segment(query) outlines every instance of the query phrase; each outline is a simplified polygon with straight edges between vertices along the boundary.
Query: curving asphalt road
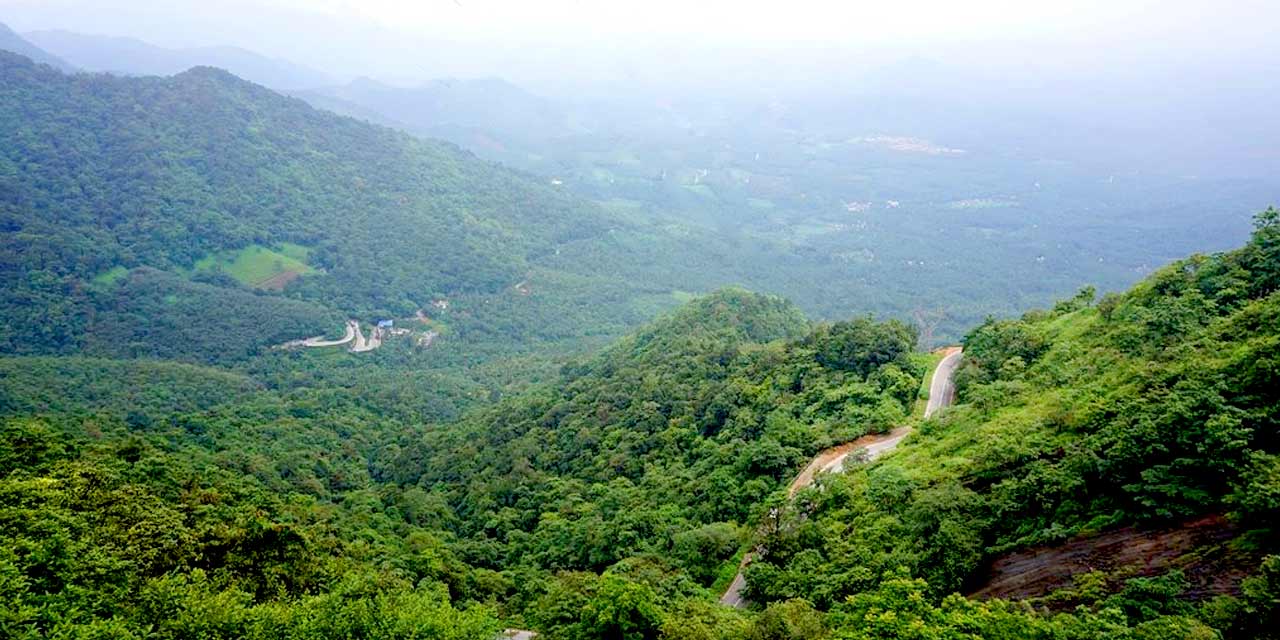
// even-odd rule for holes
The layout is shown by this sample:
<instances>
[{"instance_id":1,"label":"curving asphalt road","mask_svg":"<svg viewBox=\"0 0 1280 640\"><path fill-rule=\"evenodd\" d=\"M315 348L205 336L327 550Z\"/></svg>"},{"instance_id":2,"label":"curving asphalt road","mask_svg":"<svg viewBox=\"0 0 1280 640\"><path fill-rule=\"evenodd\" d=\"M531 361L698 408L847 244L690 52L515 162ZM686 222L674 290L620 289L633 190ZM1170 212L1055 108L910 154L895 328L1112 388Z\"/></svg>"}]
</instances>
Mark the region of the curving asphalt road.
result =
<instances>
[{"instance_id":1,"label":"curving asphalt road","mask_svg":"<svg viewBox=\"0 0 1280 640\"><path fill-rule=\"evenodd\" d=\"M367 341L357 320L346 320L345 334L341 339L328 340L321 336L291 341L272 347L276 349L285 349L299 347L331 347L352 343L348 350L353 353L368 352L379 348L385 335L384 329L374 328ZM425 346L429 346L429 340Z\"/></svg>"},{"instance_id":2,"label":"curving asphalt road","mask_svg":"<svg viewBox=\"0 0 1280 640\"><path fill-rule=\"evenodd\" d=\"M310 338L301 341L301 345L307 347L325 347L342 345L352 341L355 337L359 327L357 322L353 320L348 320L346 324L344 337L336 340L325 340L322 336Z\"/></svg>"},{"instance_id":3,"label":"curving asphalt road","mask_svg":"<svg viewBox=\"0 0 1280 640\"><path fill-rule=\"evenodd\" d=\"M837 473L843 470L847 458L856 452L861 452L860 460L871 461L892 450L912 431L904 425L885 434L866 436L819 453L791 484L788 495L792 496L800 489L810 485L819 472ZM937 411L952 404L955 398L954 374L960 362L962 350L957 346L946 349L943 359L935 367L924 414L926 418L932 417ZM742 560L735 578L720 599L722 605L743 608L747 604L741 593L745 587L744 569L752 560L755 554L747 553Z\"/></svg>"},{"instance_id":4,"label":"curving asphalt road","mask_svg":"<svg viewBox=\"0 0 1280 640\"><path fill-rule=\"evenodd\" d=\"M348 351L355 353L371 351L380 347L381 345L382 329L378 328L374 328L367 342L357 322L355 333L355 340L353 345Z\"/></svg>"},{"instance_id":5,"label":"curving asphalt road","mask_svg":"<svg viewBox=\"0 0 1280 640\"><path fill-rule=\"evenodd\" d=\"M962 350L958 347L953 347L948 349L946 354L936 367L930 387L929 397L924 414L926 418L930 417L941 408L951 405L954 401L956 391L954 381L954 374L961 360Z\"/></svg>"}]
</instances>

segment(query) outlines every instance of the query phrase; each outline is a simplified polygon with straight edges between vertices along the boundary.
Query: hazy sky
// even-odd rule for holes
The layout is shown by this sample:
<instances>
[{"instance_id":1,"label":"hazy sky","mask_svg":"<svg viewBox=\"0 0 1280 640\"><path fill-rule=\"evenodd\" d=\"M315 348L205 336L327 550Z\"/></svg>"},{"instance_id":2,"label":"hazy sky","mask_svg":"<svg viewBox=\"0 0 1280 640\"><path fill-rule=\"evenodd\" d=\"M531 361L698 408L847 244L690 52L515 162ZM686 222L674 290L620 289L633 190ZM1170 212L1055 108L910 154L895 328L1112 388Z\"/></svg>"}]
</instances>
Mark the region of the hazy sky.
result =
<instances>
[{"instance_id":1,"label":"hazy sky","mask_svg":"<svg viewBox=\"0 0 1280 640\"><path fill-rule=\"evenodd\" d=\"M1079 3L1047 2L1039 5L1023 1L983 0L965 2L930 0L851 2L800 0L707 0L692 2L686 0L602 1L570 0L441 0L415 3L392 0L275 0L283 4L338 15L358 15L386 26L479 39L545 40L555 38L591 39L655 35L700 38L729 43L847 42L853 40L888 42L903 38L974 37L1047 33L1113 21L1118 10L1121 19L1148 11L1149 1Z\"/></svg>"},{"instance_id":2,"label":"hazy sky","mask_svg":"<svg viewBox=\"0 0 1280 640\"><path fill-rule=\"evenodd\" d=\"M737 44L814 42L886 44L910 40L966 40L1045 38L1083 41L1103 38L1180 35L1193 36L1208 28L1223 27L1266 33L1280 13L1271 2L1260 0L1220 0L1216 2L1176 0L874 0L417 0L265 0L261 3L342 17L357 16L388 28L470 40L532 42L668 36Z\"/></svg>"},{"instance_id":3,"label":"hazy sky","mask_svg":"<svg viewBox=\"0 0 1280 640\"><path fill-rule=\"evenodd\" d=\"M873 2L797 0L0 0L0 20L20 31L59 28L91 33L132 36L166 46L233 44L320 68L342 77L365 75L410 81L438 75L492 75L546 82L561 76L659 78L672 75L712 76L733 65L749 70L768 58L827 58L831 64L854 64L857 60L908 55L1018 63L1033 57L1039 64L1086 68L1127 56L1155 64L1215 56L1251 56L1254 49L1276 50L1270 30L1280 22L1280 4L1272 0L1054 0L877 0Z\"/></svg>"}]
</instances>

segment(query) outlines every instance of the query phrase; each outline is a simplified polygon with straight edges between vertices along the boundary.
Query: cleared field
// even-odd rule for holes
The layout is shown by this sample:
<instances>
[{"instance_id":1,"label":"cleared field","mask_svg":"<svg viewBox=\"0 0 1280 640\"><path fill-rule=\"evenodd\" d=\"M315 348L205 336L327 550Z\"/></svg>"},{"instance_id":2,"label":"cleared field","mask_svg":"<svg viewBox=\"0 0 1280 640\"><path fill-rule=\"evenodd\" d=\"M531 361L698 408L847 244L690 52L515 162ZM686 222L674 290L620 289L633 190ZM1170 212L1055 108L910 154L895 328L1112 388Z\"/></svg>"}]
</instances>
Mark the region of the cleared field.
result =
<instances>
[{"instance_id":1,"label":"cleared field","mask_svg":"<svg viewBox=\"0 0 1280 640\"><path fill-rule=\"evenodd\" d=\"M316 269L306 264L309 248L287 242L271 248L260 245L252 245L239 250L216 253L201 259L194 266L194 272L219 270L243 284L258 288L279 290L295 278L311 273L315 273Z\"/></svg>"}]
</instances>

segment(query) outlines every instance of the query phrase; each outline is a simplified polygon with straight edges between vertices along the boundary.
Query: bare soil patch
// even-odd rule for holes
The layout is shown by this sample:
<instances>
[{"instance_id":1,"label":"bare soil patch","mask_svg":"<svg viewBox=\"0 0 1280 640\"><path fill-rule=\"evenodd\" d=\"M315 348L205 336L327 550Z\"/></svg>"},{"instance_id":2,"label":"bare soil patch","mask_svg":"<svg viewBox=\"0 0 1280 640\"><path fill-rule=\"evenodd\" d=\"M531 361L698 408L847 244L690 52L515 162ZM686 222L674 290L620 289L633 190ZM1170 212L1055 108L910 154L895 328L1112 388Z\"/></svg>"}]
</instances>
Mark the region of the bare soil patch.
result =
<instances>
[{"instance_id":1,"label":"bare soil patch","mask_svg":"<svg viewBox=\"0 0 1280 640\"><path fill-rule=\"evenodd\" d=\"M1148 530L1131 526L1099 534L1078 537L1060 545L1037 547L1007 554L993 562L982 585L968 595L973 598L1029 599L1046 596L1055 591L1073 587L1073 576L1094 570L1126 578L1160 575L1175 569L1182 569L1191 585L1186 596L1194 600L1206 599L1216 595L1237 593L1241 579L1256 568L1259 558L1234 550L1229 543L1244 532L1220 515L1212 515L1169 527ZM1064 601L1051 604L1052 608L1070 608L1075 603Z\"/></svg>"}]
</instances>

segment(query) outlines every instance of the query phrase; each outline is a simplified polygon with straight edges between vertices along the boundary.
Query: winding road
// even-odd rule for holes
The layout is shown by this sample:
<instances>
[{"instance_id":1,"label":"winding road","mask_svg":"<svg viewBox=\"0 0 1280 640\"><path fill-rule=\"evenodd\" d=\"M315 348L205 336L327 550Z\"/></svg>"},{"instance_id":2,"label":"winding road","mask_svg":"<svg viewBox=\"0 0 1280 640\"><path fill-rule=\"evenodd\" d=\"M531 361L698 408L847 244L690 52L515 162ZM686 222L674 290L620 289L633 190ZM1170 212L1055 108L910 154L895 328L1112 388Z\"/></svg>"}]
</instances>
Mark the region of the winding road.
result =
<instances>
[{"instance_id":1,"label":"winding road","mask_svg":"<svg viewBox=\"0 0 1280 640\"><path fill-rule=\"evenodd\" d=\"M842 471L849 456L859 452L858 460L871 461L892 450L912 431L909 426L901 426L887 433L864 436L855 440L820 452L793 481L788 490L788 496L792 498L800 489L811 485L818 473L836 473ZM952 404L955 398L954 374L961 360L961 348L951 347L944 351L944 356L935 367L924 414L925 419L931 417L939 410ZM722 605L744 609L746 602L742 595L745 585L744 569L754 559L754 553L746 553L740 565L736 576L720 599Z\"/></svg>"},{"instance_id":2,"label":"winding road","mask_svg":"<svg viewBox=\"0 0 1280 640\"><path fill-rule=\"evenodd\" d=\"M954 382L954 374L961 360L961 350L958 346L946 349L946 354L936 367L930 387L929 397L924 415L927 418L931 417L936 411L952 404L955 399L956 390Z\"/></svg>"},{"instance_id":3,"label":"winding road","mask_svg":"<svg viewBox=\"0 0 1280 640\"><path fill-rule=\"evenodd\" d=\"M382 329L378 328L374 328L370 336L369 340L366 341L364 336L357 323L355 333L355 340L353 345L350 349L351 353L368 352L381 347Z\"/></svg>"},{"instance_id":4,"label":"winding road","mask_svg":"<svg viewBox=\"0 0 1280 640\"><path fill-rule=\"evenodd\" d=\"M381 346L384 335L384 330L380 328L374 328L367 341L357 320L347 320L345 330L345 335L339 339L326 339L322 336L319 336L287 342L272 348L279 349L287 349L299 347L307 347L311 348L341 346L350 343L352 345L348 350L353 353L367 352L377 349ZM432 332L431 339L437 335ZM431 345L429 340L426 346Z\"/></svg>"},{"instance_id":5,"label":"winding road","mask_svg":"<svg viewBox=\"0 0 1280 640\"><path fill-rule=\"evenodd\" d=\"M360 331L360 323L354 320L347 320L347 334L341 338L336 340L328 340L324 339L324 335L318 335L314 338L308 338L301 341L302 347L336 347L340 344L346 344L356 337L356 333Z\"/></svg>"}]
</instances>

